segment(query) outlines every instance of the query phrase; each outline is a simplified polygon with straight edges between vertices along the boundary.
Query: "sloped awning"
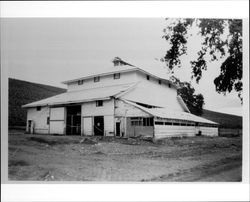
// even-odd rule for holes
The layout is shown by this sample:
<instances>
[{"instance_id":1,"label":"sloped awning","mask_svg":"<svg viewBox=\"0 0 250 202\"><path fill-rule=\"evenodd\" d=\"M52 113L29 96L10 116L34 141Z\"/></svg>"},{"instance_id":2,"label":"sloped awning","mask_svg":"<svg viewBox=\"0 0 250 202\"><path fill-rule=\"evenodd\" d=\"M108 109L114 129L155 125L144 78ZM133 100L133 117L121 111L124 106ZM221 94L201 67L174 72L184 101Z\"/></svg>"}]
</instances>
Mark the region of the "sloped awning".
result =
<instances>
[{"instance_id":1,"label":"sloped awning","mask_svg":"<svg viewBox=\"0 0 250 202\"><path fill-rule=\"evenodd\" d=\"M135 103L131 102L127 100L122 100L146 112L152 115L153 116L161 118L170 119L182 120L196 122L201 123L214 124L218 124L218 123L211 121L195 115L186 112L174 111L168 108L147 108L139 105Z\"/></svg>"},{"instance_id":2,"label":"sloped awning","mask_svg":"<svg viewBox=\"0 0 250 202\"><path fill-rule=\"evenodd\" d=\"M114 96L116 96L127 91L133 87L136 84L132 83L130 84L113 86L107 87L95 88L84 90L72 91L64 93L51 97L41 100L24 105L21 107L26 108L40 106L49 106L66 104L86 102L96 100L102 100L109 99Z\"/></svg>"}]
</instances>

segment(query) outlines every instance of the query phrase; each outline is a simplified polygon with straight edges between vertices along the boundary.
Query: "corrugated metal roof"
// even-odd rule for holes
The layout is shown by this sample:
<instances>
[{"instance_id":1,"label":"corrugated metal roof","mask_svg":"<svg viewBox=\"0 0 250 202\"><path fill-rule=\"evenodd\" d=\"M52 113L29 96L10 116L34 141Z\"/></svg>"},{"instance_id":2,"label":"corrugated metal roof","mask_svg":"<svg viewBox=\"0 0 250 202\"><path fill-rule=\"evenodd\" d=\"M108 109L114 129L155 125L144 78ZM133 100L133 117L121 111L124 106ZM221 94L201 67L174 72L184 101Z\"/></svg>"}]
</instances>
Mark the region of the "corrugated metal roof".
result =
<instances>
[{"instance_id":1,"label":"corrugated metal roof","mask_svg":"<svg viewBox=\"0 0 250 202\"><path fill-rule=\"evenodd\" d=\"M125 84L121 85L113 86L98 88L87 89L87 90L72 91L61 94L45 99L35 102L24 105L22 107L26 108L31 107L41 106L52 105L56 105L74 103L86 102L89 101L101 99L109 99L111 96L115 96L128 90L132 88L131 87L135 86L135 83L131 83L129 84Z\"/></svg>"},{"instance_id":2,"label":"corrugated metal roof","mask_svg":"<svg viewBox=\"0 0 250 202\"><path fill-rule=\"evenodd\" d=\"M173 111L171 109L165 108L146 108L139 105L135 103L131 102L127 100L123 100L126 102L135 106L152 115L156 117L170 119L184 120L196 122L202 123L217 124L219 124L218 123L208 120L198 116L194 115L190 113L185 112Z\"/></svg>"}]
</instances>

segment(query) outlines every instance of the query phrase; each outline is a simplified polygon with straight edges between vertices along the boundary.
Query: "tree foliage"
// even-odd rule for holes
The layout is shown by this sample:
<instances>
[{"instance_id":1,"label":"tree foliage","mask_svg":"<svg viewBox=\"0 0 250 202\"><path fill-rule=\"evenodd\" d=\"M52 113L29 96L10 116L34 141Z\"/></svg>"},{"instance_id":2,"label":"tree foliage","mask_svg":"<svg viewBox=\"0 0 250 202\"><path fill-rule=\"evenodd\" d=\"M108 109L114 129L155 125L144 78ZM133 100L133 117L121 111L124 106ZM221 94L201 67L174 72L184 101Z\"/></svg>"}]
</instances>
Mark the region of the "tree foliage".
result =
<instances>
[{"instance_id":1,"label":"tree foliage","mask_svg":"<svg viewBox=\"0 0 250 202\"><path fill-rule=\"evenodd\" d=\"M186 82L182 82L177 78L173 76L172 75L171 79L178 87L177 94L182 97L183 100L187 106L191 113L198 115L202 115L204 102L204 98L202 94L195 94L195 90L191 85L190 83Z\"/></svg>"},{"instance_id":2,"label":"tree foliage","mask_svg":"<svg viewBox=\"0 0 250 202\"><path fill-rule=\"evenodd\" d=\"M221 59L225 59L220 66L220 74L214 80L217 93L230 93L234 88L242 102L242 25L242 20L236 19L166 19L168 25L164 30L164 38L170 43L170 47L162 60L168 63L168 67L172 70L177 67L181 67L181 61L180 57L185 54L187 54L187 47L188 37L191 36L190 32L195 27L199 29L197 34L201 36L202 42L200 50L198 51L196 60L189 62L192 69L192 76L196 81L198 83L202 77L202 72L207 69L207 62L212 62ZM205 58L207 57L211 58L208 60Z\"/></svg>"}]
</instances>

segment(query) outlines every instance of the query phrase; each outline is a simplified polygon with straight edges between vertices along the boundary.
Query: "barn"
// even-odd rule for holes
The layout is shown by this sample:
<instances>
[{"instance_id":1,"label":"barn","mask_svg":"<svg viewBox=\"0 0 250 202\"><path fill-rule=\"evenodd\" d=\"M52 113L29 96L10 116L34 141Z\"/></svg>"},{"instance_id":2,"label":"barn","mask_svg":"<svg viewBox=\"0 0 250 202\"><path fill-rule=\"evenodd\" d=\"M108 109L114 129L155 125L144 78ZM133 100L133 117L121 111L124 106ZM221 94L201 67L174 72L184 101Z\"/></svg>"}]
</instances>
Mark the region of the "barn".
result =
<instances>
[{"instance_id":1,"label":"barn","mask_svg":"<svg viewBox=\"0 0 250 202\"><path fill-rule=\"evenodd\" d=\"M47 134L75 135L90 136L110 136L125 137L144 136L156 138L162 138L172 136L193 136L198 135L218 136L218 124L209 120L191 114L181 97L177 96L177 86L171 82L166 73L138 67L130 64L118 58L114 58L112 67L85 75L79 78L62 82L67 85L67 92L45 99L24 105L23 107L27 109L27 125L26 129L28 133Z\"/></svg>"}]
</instances>

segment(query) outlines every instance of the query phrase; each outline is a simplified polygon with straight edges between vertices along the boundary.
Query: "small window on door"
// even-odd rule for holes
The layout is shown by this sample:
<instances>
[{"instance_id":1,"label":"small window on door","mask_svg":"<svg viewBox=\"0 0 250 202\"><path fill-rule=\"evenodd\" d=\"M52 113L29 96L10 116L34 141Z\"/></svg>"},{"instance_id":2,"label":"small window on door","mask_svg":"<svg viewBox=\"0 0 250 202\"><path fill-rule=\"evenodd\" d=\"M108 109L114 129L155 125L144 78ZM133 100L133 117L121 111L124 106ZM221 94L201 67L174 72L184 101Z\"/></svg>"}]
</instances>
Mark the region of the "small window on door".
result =
<instances>
[{"instance_id":1,"label":"small window on door","mask_svg":"<svg viewBox=\"0 0 250 202\"><path fill-rule=\"evenodd\" d=\"M102 100L98 100L97 102L96 100L96 107L100 107L103 106L103 101Z\"/></svg>"}]
</instances>

